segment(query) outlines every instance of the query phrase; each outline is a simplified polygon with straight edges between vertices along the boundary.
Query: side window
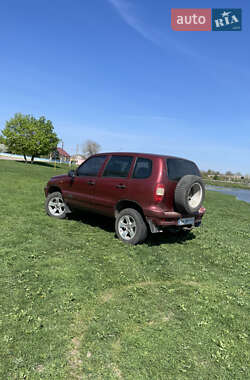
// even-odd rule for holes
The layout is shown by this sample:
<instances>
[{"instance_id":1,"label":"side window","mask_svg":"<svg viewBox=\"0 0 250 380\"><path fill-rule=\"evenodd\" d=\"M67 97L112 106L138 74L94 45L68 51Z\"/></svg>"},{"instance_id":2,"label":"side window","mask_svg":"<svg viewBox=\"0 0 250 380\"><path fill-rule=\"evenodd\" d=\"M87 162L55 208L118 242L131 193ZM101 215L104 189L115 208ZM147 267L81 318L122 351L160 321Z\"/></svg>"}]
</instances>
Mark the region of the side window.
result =
<instances>
[{"instance_id":1,"label":"side window","mask_svg":"<svg viewBox=\"0 0 250 380\"><path fill-rule=\"evenodd\" d=\"M89 159L80 166L77 171L78 176L97 176L100 169L104 162L106 158L106 156L97 156Z\"/></svg>"},{"instance_id":2,"label":"side window","mask_svg":"<svg viewBox=\"0 0 250 380\"><path fill-rule=\"evenodd\" d=\"M133 160L133 156L112 156L107 165L104 171L103 176L106 177L127 177Z\"/></svg>"},{"instance_id":3,"label":"side window","mask_svg":"<svg viewBox=\"0 0 250 380\"><path fill-rule=\"evenodd\" d=\"M133 178L142 179L149 178L152 172L152 160L143 158L137 158L135 167L133 173Z\"/></svg>"}]
</instances>

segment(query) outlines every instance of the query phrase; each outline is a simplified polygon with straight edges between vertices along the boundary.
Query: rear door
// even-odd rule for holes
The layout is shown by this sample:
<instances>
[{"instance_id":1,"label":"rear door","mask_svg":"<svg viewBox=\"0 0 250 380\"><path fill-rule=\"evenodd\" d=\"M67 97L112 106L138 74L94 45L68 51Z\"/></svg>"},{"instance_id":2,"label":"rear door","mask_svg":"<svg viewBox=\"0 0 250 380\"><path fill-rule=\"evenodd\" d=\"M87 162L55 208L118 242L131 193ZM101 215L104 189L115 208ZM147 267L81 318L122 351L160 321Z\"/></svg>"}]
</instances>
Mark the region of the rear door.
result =
<instances>
[{"instance_id":1,"label":"rear door","mask_svg":"<svg viewBox=\"0 0 250 380\"><path fill-rule=\"evenodd\" d=\"M97 178L98 174L103 166L105 161L107 157L106 155L100 155L91 157L87 160L78 168L76 172L76 176L70 180L70 183L65 195L65 199L73 206L88 209L93 209L93 196L95 191Z\"/></svg>"},{"instance_id":2,"label":"rear door","mask_svg":"<svg viewBox=\"0 0 250 380\"><path fill-rule=\"evenodd\" d=\"M194 162L185 159L177 158L168 158L166 159L167 179L167 195L165 198L166 203L168 208L173 209L174 209L174 195L177 183L183 176L188 175L192 175L201 176L200 172L198 168Z\"/></svg>"},{"instance_id":3,"label":"rear door","mask_svg":"<svg viewBox=\"0 0 250 380\"><path fill-rule=\"evenodd\" d=\"M141 157L136 158L136 159L132 175L131 176L130 184L129 199L138 203L141 207L146 208L150 207L152 205L153 197L153 192L155 187L156 181L155 175L153 173L153 163L152 159Z\"/></svg>"},{"instance_id":4,"label":"rear door","mask_svg":"<svg viewBox=\"0 0 250 380\"><path fill-rule=\"evenodd\" d=\"M126 155L112 155L106 165L101 176L97 178L94 199L95 206L98 210L104 214L113 216L115 206L119 200L127 199L129 189L129 185L130 181L129 176L131 169L134 157Z\"/></svg>"}]
</instances>

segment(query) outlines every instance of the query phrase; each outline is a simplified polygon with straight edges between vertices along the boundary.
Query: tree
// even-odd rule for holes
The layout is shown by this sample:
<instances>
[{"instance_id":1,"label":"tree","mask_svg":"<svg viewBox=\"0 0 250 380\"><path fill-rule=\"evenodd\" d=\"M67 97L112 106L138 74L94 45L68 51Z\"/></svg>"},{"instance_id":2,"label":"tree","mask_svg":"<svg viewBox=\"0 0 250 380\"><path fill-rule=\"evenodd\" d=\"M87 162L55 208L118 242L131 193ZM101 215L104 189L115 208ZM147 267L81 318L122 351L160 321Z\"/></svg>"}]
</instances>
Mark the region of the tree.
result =
<instances>
[{"instance_id":1,"label":"tree","mask_svg":"<svg viewBox=\"0 0 250 380\"><path fill-rule=\"evenodd\" d=\"M101 147L97 142L91 140L87 140L83 145L82 151L85 156L88 157L97 153L100 151Z\"/></svg>"},{"instance_id":2,"label":"tree","mask_svg":"<svg viewBox=\"0 0 250 380\"><path fill-rule=\"evenodd\" d=\"M5 146L6 142L6 141L3 136L0 136L0 144L4 144Z\"/></svg>"},{"instance_id":3,"label":"tree","mask_svg":"<svg viewBox=\"0 0 250 380\"><path fill-rule=\"evenodd\" d=\"M54 160L59 160L60 158L60 157L59 153L57 149L56 149L52 151L51 154L51 158Z\"/></svg>"},{"instance_id":4,"label":"tree","mask_svg":"<svg viewBox=\"0 0 250 380\"><path fill-rule=\"evenodd\" d=\"M59 140L55 132L51 120L46 120L43 116L37 119L31 115L22 115L21 113L17 113L13 118L6 122L6 126L2 131L5 143L8 147L8 148L12 153L24 155L25 160L27 163L27 155L31 155L31 163L33 163L35 156L44 155L48 154L56 148Z\"/></svg>"}]
</instances>

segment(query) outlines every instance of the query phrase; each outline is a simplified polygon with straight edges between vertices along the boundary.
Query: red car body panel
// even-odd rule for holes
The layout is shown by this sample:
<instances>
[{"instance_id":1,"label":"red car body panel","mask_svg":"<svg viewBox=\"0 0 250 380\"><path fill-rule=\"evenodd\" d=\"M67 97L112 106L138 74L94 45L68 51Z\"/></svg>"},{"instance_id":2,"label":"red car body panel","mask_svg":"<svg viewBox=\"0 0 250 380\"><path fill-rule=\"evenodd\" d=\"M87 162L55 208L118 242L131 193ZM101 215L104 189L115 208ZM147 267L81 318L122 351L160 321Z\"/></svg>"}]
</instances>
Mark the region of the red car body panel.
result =
<instances>
[{"instance_id":1,"label":"red car body panel","mask_svg":"<svg viewBox=\"0 0 250 380\"><path fill-rule=\"evenodd\" d=\"M158 226L163 227L174 226L178 224L178 219L190 216L175 211L174 206L174 197L177 181L172 181L168 179L166 163L167 158L179 158L177 157L151 154L124 152L116 152L114 153L102 153L94 156L107 156L97 176L79 176L71 177L65 174L51 178L45 189L45 196L54 191L60 191L66 203L69 207L89 210L94 212L113 217L116 215L116 209L119 202L125 201L133 203L140 207L146 219ZM132 156L133 160L127 178L103 177L102 175L107 164L111 157L116 155L121 156ZM131 177L138 157L146 158L152 160L152 172L149 178L138 179ZM161 202L155 202L154 197L155 188L157 184L163 184L165 188L165 193ZM206 210L202 207L195 215L195 224L199 224Z\"/></svg>"}]
</instances>

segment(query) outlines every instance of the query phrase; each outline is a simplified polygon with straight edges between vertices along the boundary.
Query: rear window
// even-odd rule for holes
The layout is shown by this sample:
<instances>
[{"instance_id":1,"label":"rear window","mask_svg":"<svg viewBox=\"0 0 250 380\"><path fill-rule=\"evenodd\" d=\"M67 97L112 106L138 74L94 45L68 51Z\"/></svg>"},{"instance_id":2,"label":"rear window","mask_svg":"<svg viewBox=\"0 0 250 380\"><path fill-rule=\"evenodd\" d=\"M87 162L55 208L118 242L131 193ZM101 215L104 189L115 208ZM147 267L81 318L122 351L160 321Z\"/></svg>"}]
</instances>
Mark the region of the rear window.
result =
<instances>
[{"instance_id":1,"label":"rear window","mask_svg":"<svg viewBox=\"0 0 250 380\"><path fill-rule=\"evenodd\" d=\"M167 171L169 180L177 181L181 178L186 175L193 175L200 176L200 174L199 170L195 164L191 161L186 160L182 159L176 159L172 158L166 160L167 164Z\"/></svg>"}]
</instances>

